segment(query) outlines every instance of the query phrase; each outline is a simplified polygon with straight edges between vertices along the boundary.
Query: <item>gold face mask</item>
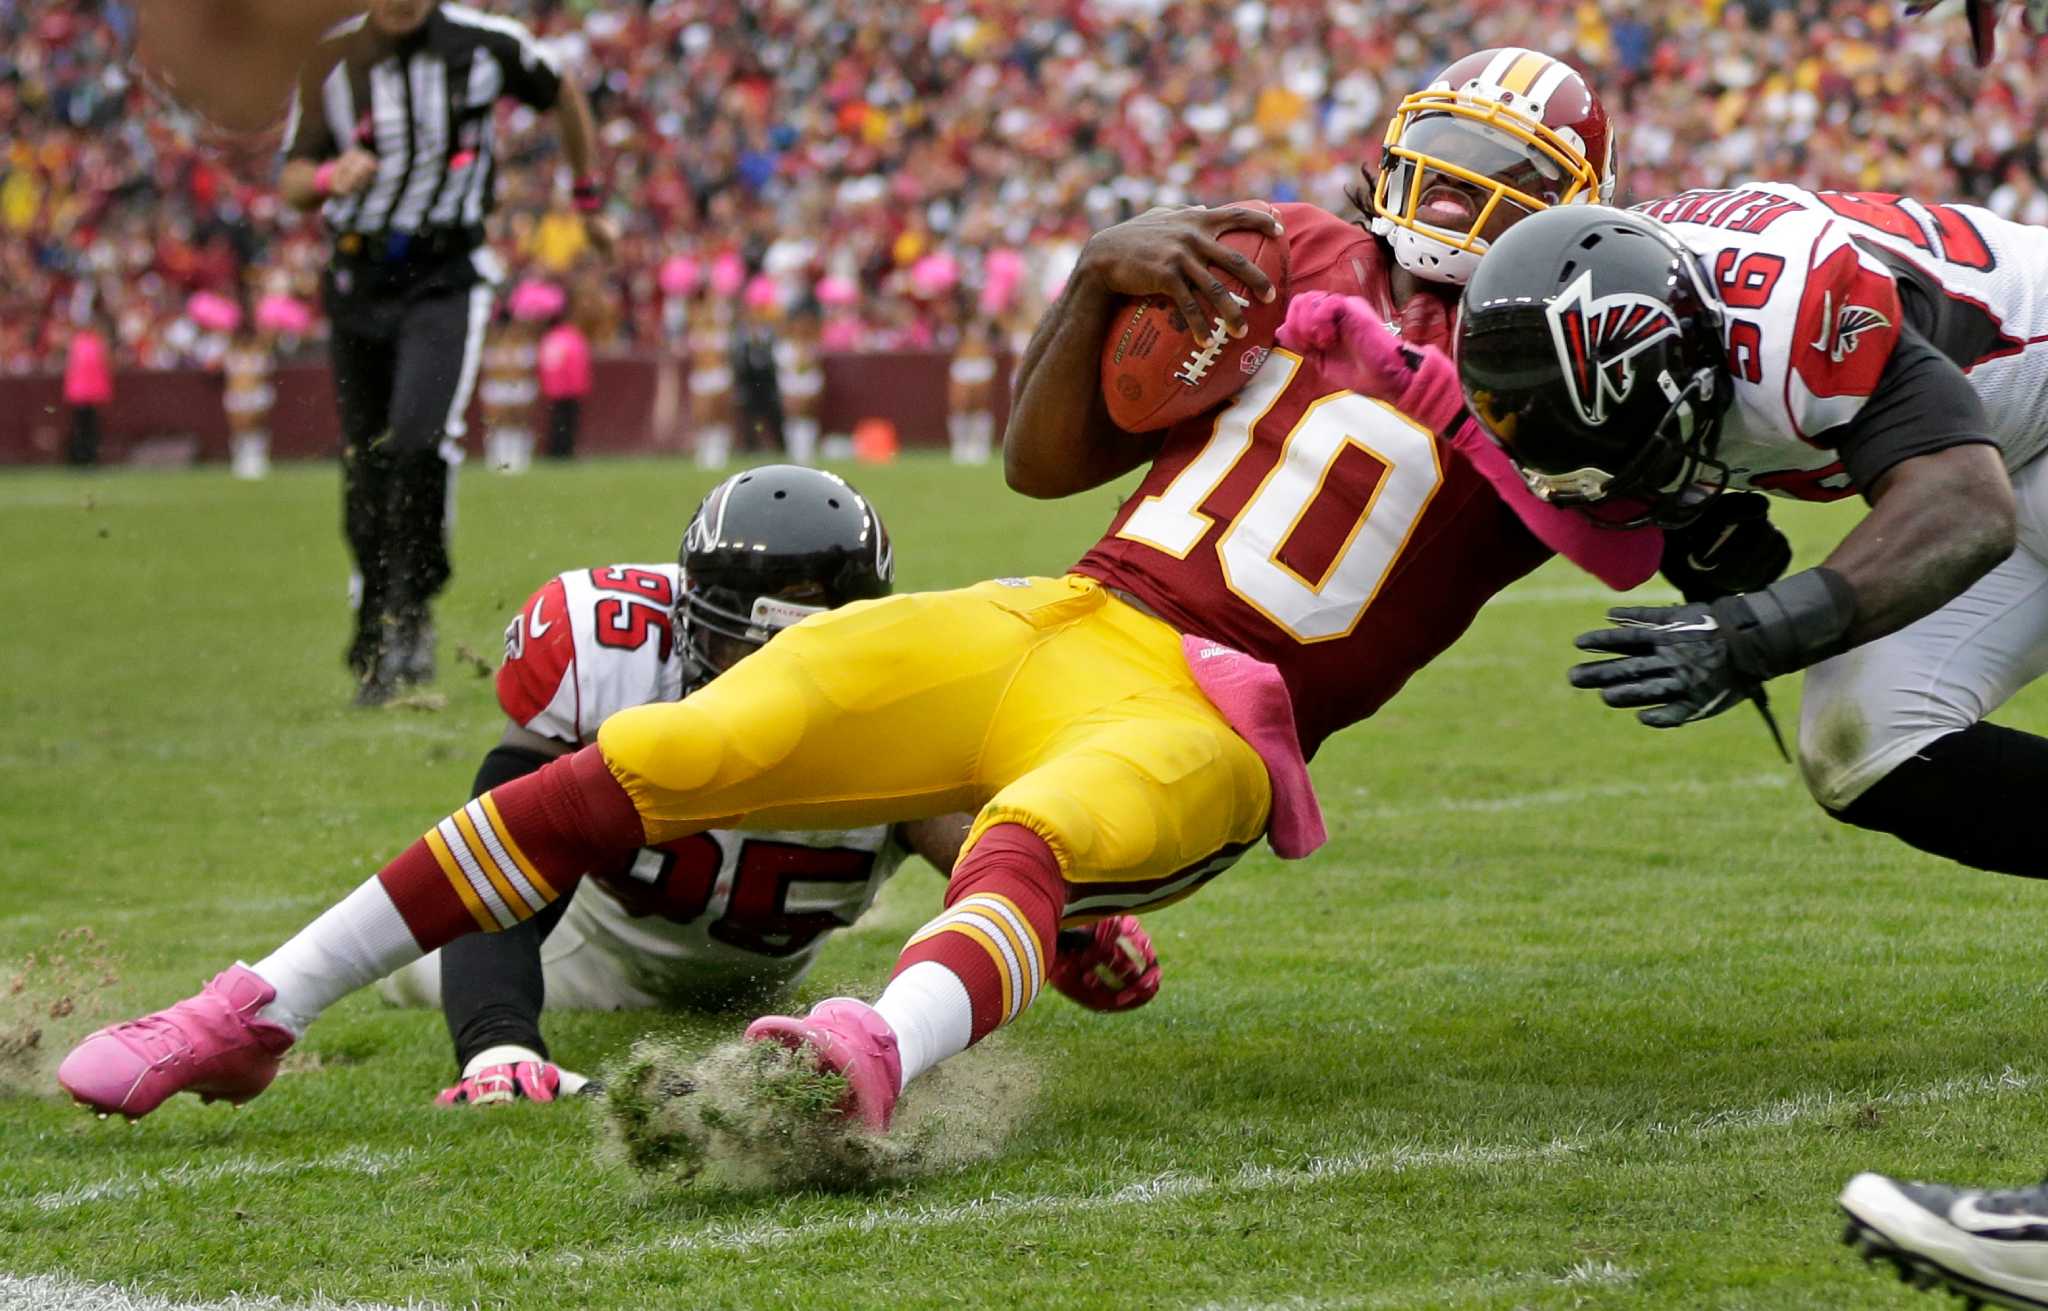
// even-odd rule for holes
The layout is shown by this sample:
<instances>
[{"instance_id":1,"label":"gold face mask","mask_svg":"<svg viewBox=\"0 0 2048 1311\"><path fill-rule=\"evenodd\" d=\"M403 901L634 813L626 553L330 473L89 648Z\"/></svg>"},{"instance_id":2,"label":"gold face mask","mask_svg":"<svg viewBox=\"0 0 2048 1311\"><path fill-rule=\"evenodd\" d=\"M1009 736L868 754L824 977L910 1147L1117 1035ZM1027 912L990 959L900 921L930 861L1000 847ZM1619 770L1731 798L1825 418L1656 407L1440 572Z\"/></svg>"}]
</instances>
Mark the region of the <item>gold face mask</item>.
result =
<instances>
[{"instance_id":1,"label":"gold face mask","mask_svg":"<svg viewBox=\"0 0 2048 1311\"><path fill-rule=\"evenodd\" d=\"M1373 192L1373 212L1388 222L1466 253L1483 253L1490 239L1520 218L1555 205L1599 198L1598 172L1579 147L1561 133L1502 103L1446 89L1417 92L1404 98L1390 122L1384 145L1384 162ZM1428 221L1421 213L1428 198L1441 188L1452 188L1471 200L1471 218L1461 229Z\"/></svg>"}]
</instances>

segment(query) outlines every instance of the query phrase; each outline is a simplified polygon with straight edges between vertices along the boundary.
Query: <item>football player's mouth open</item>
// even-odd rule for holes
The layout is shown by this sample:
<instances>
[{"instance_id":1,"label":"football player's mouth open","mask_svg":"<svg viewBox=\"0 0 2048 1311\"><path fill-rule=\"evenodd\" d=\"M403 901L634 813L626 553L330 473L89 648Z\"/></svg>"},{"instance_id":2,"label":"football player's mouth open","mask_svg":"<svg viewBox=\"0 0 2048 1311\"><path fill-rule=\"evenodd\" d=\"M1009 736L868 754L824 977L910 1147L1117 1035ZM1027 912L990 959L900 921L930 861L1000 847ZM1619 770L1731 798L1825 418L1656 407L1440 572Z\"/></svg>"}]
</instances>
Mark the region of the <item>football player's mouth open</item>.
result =
<instances>
[{"instance_id":1,"label":"football player's mouth open","mask_svg":"<svg viewBox=\"0 0 2048 1311\"><path fill-rule=\"evenodd\" d=\"M1440 230L1462 235L1470 233L1482 210L1492 198L1490 193L1468 183L1439 174L1432 177L1418 201L1415 217L1421 223ZM1530 211L1503 196L1477 233L1478 238L1489 243Z\"/></svg>"},{"instance_id":2,"label":"football player's mouth open","mask_svg":"<svg viewBox=\"0 0 2048 1311\"><path fill-rule=\"evenodd\" d=\"M1439 175L1421 196L1415 214L1417 220L1430 226L1460 233L1469 231L1478 214L1481 200L1474 189Z\"/></svg>"}]
</instances>

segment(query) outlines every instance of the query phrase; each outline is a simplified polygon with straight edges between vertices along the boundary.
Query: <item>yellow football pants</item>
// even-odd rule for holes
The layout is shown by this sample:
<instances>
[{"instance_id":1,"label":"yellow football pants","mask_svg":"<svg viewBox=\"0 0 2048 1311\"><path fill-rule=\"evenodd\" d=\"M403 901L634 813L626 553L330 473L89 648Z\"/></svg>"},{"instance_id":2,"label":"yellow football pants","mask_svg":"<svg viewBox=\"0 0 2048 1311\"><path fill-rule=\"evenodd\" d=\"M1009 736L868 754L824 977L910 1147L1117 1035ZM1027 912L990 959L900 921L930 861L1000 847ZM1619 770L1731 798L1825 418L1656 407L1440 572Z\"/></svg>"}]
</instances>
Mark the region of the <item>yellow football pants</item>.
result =
<instances>
[{"instance_id":1,"label":"yellow football pants","mask_svg":"<svg viewBox=\"0 0 2048 1311\"><path fill-rule=\"evenodd\" d=\"M957 591L910 594L848 605L790 628L686 700L627 709L604 722L597 742L642 817L650 845L711 827L844 828L978 810L969 846L993 823L1021 823L1049 843L1069 881L1068 913L1075 921L1179 898L1264 833L1271 804L1270 783L1260 758L1204 697L1187 671L1178 633L1086 578L994 580Z\"/></svg>"}]
</instances>

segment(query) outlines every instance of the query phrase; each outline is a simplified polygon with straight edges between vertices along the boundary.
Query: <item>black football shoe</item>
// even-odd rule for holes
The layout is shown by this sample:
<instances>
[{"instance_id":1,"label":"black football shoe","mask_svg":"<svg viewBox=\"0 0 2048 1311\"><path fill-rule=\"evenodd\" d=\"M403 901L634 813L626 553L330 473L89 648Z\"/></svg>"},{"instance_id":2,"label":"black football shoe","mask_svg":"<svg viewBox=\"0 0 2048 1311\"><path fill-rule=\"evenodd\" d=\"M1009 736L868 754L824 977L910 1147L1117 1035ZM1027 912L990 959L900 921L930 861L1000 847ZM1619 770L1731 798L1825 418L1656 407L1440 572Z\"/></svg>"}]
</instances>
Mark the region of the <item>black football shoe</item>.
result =
<instances>
[{"instance_id":1,"label":"black football shoe","mask_svg":"<svg viewBox=\"0 0 2048 1311\"><path fill-rule=\"evenodd\" d=\"M1923 1289L1945 1289L1964 1298L1968 1306L1990 1305L2048 1310L2048 1183L2015 1190L1993 1191L1896 1180L1868 1171L1851 1179L1838 1200L1849 1221L1843 1240L1872 1263L1889 1263L1903 1280Z\"/></svg>"},{"instance_id":2,"label":"black football shoe","mask_svg":"<svg viewBox=\"0 0 2048 1311\"><path fill-rule=\"evenodd\" d=\"M384 706L398 695L406 681L406 669L409 649L406 645L400 622L387 616L380 622L377 641L364 668L360 671L353 703L357 708L372 708Z\"/></svg>"},{"instance_id":3,"label":"black football shoe","mask_svg":"<svg viewBox=\"0 0 2048 1311\"><path fill-rule=\"evenodd\" d=\"M430 683L435 679L437 634L431 615L423 608L416 611L408 611L399 618L393 646L398 658L397 678L403 684L417 685Z\"/></svg>"}]
</instances>

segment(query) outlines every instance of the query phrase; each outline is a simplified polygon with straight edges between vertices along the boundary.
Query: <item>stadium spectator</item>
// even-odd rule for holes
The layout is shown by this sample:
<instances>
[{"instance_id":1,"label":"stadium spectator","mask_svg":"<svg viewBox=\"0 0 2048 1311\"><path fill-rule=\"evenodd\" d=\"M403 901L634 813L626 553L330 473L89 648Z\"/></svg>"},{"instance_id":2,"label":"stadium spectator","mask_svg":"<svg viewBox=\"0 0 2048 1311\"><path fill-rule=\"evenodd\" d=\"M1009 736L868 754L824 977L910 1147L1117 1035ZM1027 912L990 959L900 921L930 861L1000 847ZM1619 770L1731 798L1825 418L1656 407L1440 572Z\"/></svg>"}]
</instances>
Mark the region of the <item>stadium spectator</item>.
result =
<instances>
[{"instance_id":1,"label":"stadium spectator","mask_svg":"<svg viewBox=\"0 0 2048 1311\"><path fill-rule=\"evenodd\" d=\"M64 375L64 398L70 414L70 433L66 451L67 463L86 468L98 462L101 436L100 411L113 400L113 380L107 336L95 322L77 325L69 334Z\"/></svg>"},{"instance_id":2,"label":"stadium spectator","mask_svg":"<svg viewBox=\"0 0 2048 1311\"><path fill-rule=\"evenodd\" d=\"M548 404L548 436L546 453L549 458L561 460L572 458L580 425L582 403L592 387L589 341L564 308L541 339L538 349L539 389Z\"/></svg>"},{"instance_id":3,"label":"stadium spectator","mask_svg":"<svg viewBox=\"0 0 2048 1311\"><path fill-rule=\"evenodd\" d=\"M1960 17L1901 23L1894 0L1649 0L1620 12L1579 0L1475 0L1468 4L1192 0L1168 6L1119 0L951 0L917 7L842 0L604 0L576 6L495 0L491 10L528 20L588 90L613 166L611 215L626 230L616 263L602 272L617 321L592 347L679 343L688 310L657 274L679 257L706 271L724 256L774 280L784 306L800 305L824 279L844 280L853 299L821 306L826 350L953 342L943 307L917 293L910 273L925 255L950 255L970 297L985 290L994 253L1015 251L1025 263L1011 313L1031 322L1090 230L1153 205L1256 195L1342 208L1360 162L1375 162L1385 116L1399 96L1462 49L1520 43L1564 54L1587 71L1628 133L1625 200L1760 176L1818 188L1904 190L2042 209L2039 138L2048 126L2048 64L2014 56L1977 71ZM149 112L118 58L130 20L123 4L75 0L54 24L46 11L0 6L0 224L0 369L54 369L60 363L62 307L82 280L118 285L119 362L155 366L188 362L175 321L192 291L222 292L251 265L308 296L321 254L313 224L279 208L260 177L232 176ZM515 272L576 284L590 267L580 228L554 205L560 160L542 116L514 108L501 114L502 224L492 241Z\"/></svg>"},{"instance_id":4,"label":"stadium spectator","mask_svg":"<svg viewBox=\"0 0 2048 1311\"><path fill-rule=\"evenodd\" d=\"M530 325L502 311L493 330L487 335L480 371L479 393L485 434L485 467L498 472L519 473L528 470L534 450L534 403L539 392L536 374L537 352Z\"/></svg>"},{"instance_id":5,"label":"stadium spectator","mask_svg":"<svg viewBox=\"0 0 2048 1311\"><path fill-rule=\"evenodd\" d=\"M757 277L746 289L744 313L730 340L731 365L735 392L738 443L741 451L781 453L784 448L784 412L778 369L779 341L774 324L777 291L765 275Z\"/></svg>"}]
</instances>

